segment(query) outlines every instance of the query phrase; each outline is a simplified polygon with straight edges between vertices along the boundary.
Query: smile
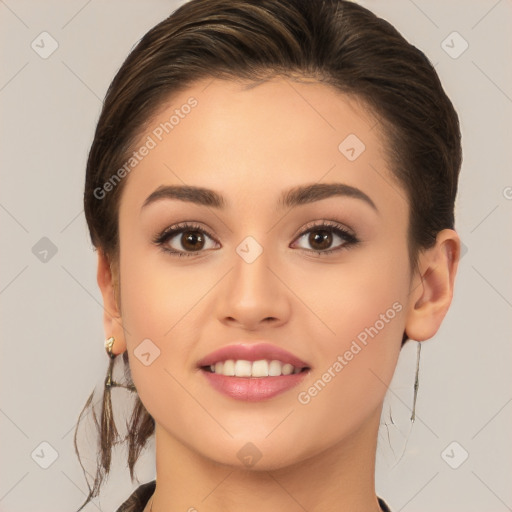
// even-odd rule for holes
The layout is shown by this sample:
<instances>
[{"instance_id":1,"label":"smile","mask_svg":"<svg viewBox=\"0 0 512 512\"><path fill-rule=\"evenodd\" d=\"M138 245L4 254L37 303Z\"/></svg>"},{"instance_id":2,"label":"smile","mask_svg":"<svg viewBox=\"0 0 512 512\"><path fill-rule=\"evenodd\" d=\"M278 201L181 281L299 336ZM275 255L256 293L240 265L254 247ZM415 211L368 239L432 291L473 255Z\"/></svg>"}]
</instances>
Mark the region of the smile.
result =
<instances>
[{"instance_id":1,"label":"smile","mask_svg":"<svg viewBox=\"0 0 512 512\"><path fill-rule=\"evenodd\" d=\"M247 401L258 401L270 399L291 389L299 384L310 372L311 366L295 355L279 346L264 341L257 343L240 342L223 347L209 354L198 362L198 368L210 386L215 390L232 399Z\"/></svg>"},{"instance_id":2,"label":"smile","mask_svg":"<svg viewBox=\"0 0 512 512\"><path fill-rule=\"evenodd\" d=\"M249 377L258 378L284 376L299 373L307 368L305 367L300 367L277 360L271 360L269 361L264 359L255 361L242 360L234 360L230 359L225 361L221 361L204 368L212 373L232 377Z\"/></svg>"}]
</instances>

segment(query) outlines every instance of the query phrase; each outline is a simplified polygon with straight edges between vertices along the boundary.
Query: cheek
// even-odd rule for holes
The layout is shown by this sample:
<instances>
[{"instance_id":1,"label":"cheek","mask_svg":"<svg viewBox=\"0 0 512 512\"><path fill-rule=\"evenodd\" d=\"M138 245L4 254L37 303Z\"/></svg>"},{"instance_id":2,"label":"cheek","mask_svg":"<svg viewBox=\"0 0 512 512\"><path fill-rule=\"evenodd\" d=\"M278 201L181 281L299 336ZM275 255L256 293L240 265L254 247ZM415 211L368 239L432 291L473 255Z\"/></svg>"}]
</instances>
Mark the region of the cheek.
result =
<instances>
[{"instance_id":1,"label":"cheek","mask_svg":"<svg viewBox=\"0 0 512 512\"><path fill-rule=\"evenodd\" d=\"M358 430L363 422L371 416L382 403L395 369L400 350L405 321L405 301L407 294L407 280L403 273L403 263L390 260L383 266L366 267L366 271L356 272L354 267L351 273L333 280L324 289L330 290L330 300L324 300L323 318L335 334L329 333L316 347L319 364L297 392L297 418L309 423L312 433L321 429L324 443L333 442Z\"/></svg>"},{"instance_id":2,"label":"cheek","mask_svg":"<svg viewBox=\"0 0 512 512\"><path fill-rule=\"evenodd\" d=\"M178 341L174 334L188 324L186 315L198 298L197 289L206 287L194 279L195 275L190 266L179 266L177 262L178 258L173 259L154 246L149 239L150 235L122 228L120 234L121 243L120 254L121 300L123 323L127 330L127 341L132 350L145 338L149 338L161 347L163 339L169 338Z\"/></svg>"},{"instance_id":3,"label":"cheek","mask_svg":"<svg viewBox=\"0 0 512 512\"><path fill-rule=\"evenodd\" d=\"M208 324L214 323L215 285L226 271L207 264L190 264L161 252L145 240L127 230L121 233L120 267L121 283L121 313L130 360L131 375L141 400L146 408L156 421L173 428L185 430L192 428L195 414L200 415L204 413L191 398L184 389L192 391L194 383L188 381L195 371L197 355L197 343L203 341L208 334ZM139 357L148 352L149 356Z\"/></svg>"},{"instance_id":4,"label":"cheek","mask_svg":"<svg viewBox=\"0 0 512 512\"><path fill-rule=\"evenodd\" d=\"M130 362L131 375L139 396L145 407L157 423L169 426L174 425L178 432L185 432L194 427L190 409L192 402L177 382L183 382L182 375L190 356L190 342L193 338L193 332L197 327L197 323L190 320L193 316L192 308L198 296L193 287L187 285L182 273L173 271L171 275L154 256L134 247L129 256L121 257L121 282L122 316Z\"/></svg>"},{"instance_id":5,"label":"cheek","mask_svg":"<svg viewBox=\"0 0 512 512\"><path fill-rule=\"evenodd\" d=\"M320 267L309 272L305 281L298 281L294 289L317 315L323 324L317 322L318 332L322 333L328 343L321 345L322 350L332 351L334 345L339 351L361 334L360 338L364 340L365 329L372 327L376 324L380 334L388 333L391 340L395 336L396 341L401 340L405 320L402 311L405 311L407 297L409 290L409 274L403 269L408 269L408 259L406 249L400 250L394 250L365 252L361 251L353 254L347 263L325 269Z\"/></svg>"},{"instance_id":6,"label":"cheek","mask_svg":"<svg viewBox=\"0 0 512 512\"><path fill-rule=\"evenodd\" d=\"M341 415L346 407L364 412L377 405L384 395L393 375L401 347L401 342L405 326L406 303L409 290L409 273L403 270L410 268L406 247L396 244L394 248L372 253L361 253L346 267L342 266L327 275L313 275L309 284L315 283L317 292L309 295L308 300L324 323L323 335L320 339L311 332L310 336L317 341L315 348L320 364L302 390L306 392L304 402L315 402L315 407L334 407ZM307 386L314 386L317 381L318 385L308 393ZM305 296L306 288L301 293Z\"/></svg>"}]
</instances>

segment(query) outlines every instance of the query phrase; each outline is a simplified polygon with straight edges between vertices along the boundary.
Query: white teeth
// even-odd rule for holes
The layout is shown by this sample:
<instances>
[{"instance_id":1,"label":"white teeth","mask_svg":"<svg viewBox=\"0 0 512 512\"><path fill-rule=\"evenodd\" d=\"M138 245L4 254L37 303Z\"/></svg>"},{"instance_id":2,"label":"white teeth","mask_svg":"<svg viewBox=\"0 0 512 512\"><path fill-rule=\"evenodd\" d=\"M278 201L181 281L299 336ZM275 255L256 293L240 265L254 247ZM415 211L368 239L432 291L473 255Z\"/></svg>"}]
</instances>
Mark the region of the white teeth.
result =
<instances>
[{"instance_id":1,"label":"white teeth","mask_svg":"<svg viewBox=\"0 0 512 512\"><path fill-rule=\"evenodd\" d=\"M282 365L280 361L276 360L272 360L270 363L269 368L269 376L277 376L281 375L281 371Z\"/></svg>"},{"instance_id":2,"label":"white teeth","mask_svg":"<svg viewBox=\"0 0 512 512\"><path fill-rule=\"evenodd\" d=\"M221 374L226 376L249 377L260 377L288 375L300 373L302 369L287 363L285 364L278 360L260 360L252 362L245 360L225 360L209 366L212 373Z\"/></svg>"},{"instance_id":3,"label":"white teeth","mask_svg":"<svg viewBox=\"0 0 512 512\"><path fill-rule=\"evenodd\" d=\"M235 376L240 377L250 377L251 375L252 368L252 364L250 361L242 360L237 360L235 364Z\"/></svg>"},{"instance_id":4,"label":"white teeth","mask_svg":"<svg viewBox=\"0 0 512 512\"><path fill-rule=\"evenodd\" d=\"M228 360L224 362L224 365L222 371L223 375L230 376L234 376L235 374L235 361L233 360Z\"/></svg>"},{"instance_id":5,"label":"white teeth","mask_svg":"<svg viewBox=\"0 0 512 512\"><path fill-rule=\"evenodd\" d=\"M292 374L294 369L293 365L289 364L285 364L282 368L282 374L284 375L288 375Z\"/></svg>"},{"instance_id":6,"label":"white teeth","mask_svg":"<svg viewBox=\"0 0 512 512\"><path fill-rule=\"evenodd\" d=\"M265 360L257 360L259 361L254 361L252 365L252 377L267 377L269 374L269 366L267 361Z\"/></svg>"}]
</instances>

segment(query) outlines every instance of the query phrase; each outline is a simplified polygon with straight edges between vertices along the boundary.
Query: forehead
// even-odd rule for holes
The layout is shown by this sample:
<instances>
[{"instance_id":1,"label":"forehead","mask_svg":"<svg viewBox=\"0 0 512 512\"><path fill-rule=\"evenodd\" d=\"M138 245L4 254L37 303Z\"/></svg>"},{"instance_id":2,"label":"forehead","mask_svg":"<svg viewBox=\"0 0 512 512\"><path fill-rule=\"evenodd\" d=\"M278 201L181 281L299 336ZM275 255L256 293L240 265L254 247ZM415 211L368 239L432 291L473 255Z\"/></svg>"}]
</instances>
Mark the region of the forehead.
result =
<instances>
[{"instance_id":1,"label":"forehead","mask_svg":"<svg viewBox=\"0 0 512 512\"><path fill-rule=\"evenodd\" d=\"M148 122L134 149L148 147L130 171L121 203L140 208L148 196L161 185L174 184L200 186L224 192L228 209L254 202L257 197L260 204L280 201L284 190L307 183L337 182L363 189L377 204L404 201L405 193L396 182L386 160L386 142L376 117L355 98L344 95L330 86L316 82L298 82L282 78L253 85L224 80L202 80L168 99Z\"/></svg>"}]
</instances>

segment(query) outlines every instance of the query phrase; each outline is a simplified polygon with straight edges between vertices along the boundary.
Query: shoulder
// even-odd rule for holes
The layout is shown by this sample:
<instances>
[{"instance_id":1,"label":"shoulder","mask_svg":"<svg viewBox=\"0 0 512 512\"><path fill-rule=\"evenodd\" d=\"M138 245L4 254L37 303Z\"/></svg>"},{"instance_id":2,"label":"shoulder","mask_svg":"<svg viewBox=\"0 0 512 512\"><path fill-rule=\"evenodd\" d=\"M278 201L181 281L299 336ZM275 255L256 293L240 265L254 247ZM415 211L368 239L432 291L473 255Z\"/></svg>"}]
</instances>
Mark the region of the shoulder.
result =
<instances>
[{"instance_id":1,"label":"shoulder","mask_svg":"<svg viewBox=\"0 0 512 512\"><path fill-rule=\"evenodd\" d=\"M138 487L130 496L115 512L142 512L144 508L147 504L150 498L154 492L156 484L155 480L151 481Z\"/></svg>"}]
</instances>

